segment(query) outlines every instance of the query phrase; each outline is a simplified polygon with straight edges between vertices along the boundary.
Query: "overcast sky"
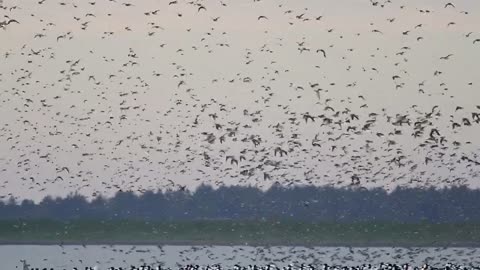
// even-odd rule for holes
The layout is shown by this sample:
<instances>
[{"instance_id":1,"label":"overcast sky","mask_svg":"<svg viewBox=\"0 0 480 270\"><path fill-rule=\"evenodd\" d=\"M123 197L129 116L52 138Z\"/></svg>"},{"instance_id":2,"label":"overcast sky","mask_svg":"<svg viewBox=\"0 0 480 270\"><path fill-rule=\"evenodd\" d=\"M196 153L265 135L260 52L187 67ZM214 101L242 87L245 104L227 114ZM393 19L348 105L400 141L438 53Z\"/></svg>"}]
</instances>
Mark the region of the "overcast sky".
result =
<instances>
[{"instance_id":1,"label":"overcast sky","mask_svg":"<svg viewBox=\"0 0 480 270\"><path fill-rule=\"evenodd\" d=\"M110 195L119 190L177 189L184 185L192 189L202 182L217 185L243 184L266 188L276 181L286 185L308 184L346 186L353 184L366 187L429 186L437 187L461 184L479 187L479 151L480 71L480 2L467 0L443 1L433 0L373 2L367 0L289 1L173 1L145 0L132 2L116 1L4 1L0 14L5 22L0 30L0 196L39 199L47 195L64 196L75 191L90 197L100 194Z\"/></svg>"}]
</instances>

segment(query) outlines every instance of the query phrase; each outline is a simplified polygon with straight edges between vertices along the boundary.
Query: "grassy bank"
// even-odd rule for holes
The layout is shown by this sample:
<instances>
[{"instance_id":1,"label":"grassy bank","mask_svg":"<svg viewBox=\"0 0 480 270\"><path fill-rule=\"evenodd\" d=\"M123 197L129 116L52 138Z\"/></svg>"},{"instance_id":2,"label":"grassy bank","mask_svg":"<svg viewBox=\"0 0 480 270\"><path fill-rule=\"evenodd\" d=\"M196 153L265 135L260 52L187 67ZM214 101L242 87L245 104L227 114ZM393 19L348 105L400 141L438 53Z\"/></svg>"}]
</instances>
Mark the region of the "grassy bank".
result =
<instances>
[{"instance_id":1,"label":"grassy bank","mask_svg":"<svg viewBox=\"0 0 480 270\"><path fill-rule=\"evenodd\" d=\"M261 245L354 245L373 246L380 245L443 246L447 245L466 246L480 246L480 224L415 224L369 223L343 224L319 223L307 223L288 221L279 222L257 221L199 221L177 222L150 222L130 220L114 221L82 220L66 221L38 220L10 221L0 221L0 244L31 243L43 244L56 243L103 244L115 243L156 244L216 244L229 245L238 244Z\"/></svg>"}]
</instances>

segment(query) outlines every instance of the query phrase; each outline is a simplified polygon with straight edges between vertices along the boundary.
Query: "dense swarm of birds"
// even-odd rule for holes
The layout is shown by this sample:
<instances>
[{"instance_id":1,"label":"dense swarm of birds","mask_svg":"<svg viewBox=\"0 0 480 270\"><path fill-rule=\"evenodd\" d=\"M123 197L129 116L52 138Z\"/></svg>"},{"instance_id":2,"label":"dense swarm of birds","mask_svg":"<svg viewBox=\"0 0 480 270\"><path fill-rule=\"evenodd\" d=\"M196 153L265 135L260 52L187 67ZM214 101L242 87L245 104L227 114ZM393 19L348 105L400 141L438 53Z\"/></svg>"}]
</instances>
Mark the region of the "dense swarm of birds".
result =
<instances>
[{"instance_id":1,"label":"dense swarm of birds","mask_svg":"<svg viewBox=\"0 0 480 270\"><path fill-rule=\"evenodd\" d=\"M311 264L306 265L302 263L299 267L295 267L293 264L289 264L285 267L279 267L273 264L269 264L264 266L262 265L251 264L247 266L243 266L236 264L233 268L233 270L314 270L318 269L327 270L465 270L478 269L478 267L465 266L448 263L442 267L433 267L427 264L420 266L414 266L407 264L402 265L393 263L382 263L378 265L366 264L355 266L350 266L332 265L324 264L319 268ZM179 268L181 270L220 270L225 269L219 264L203 266L195 264L190 264ZM119 268L109 267L108 270L171 270L171 268L163 268L160 266L153 267L148 265L138 266L140 267L132 266L129 268L117 267ZM84 270L94 270L94 267L88 267ZM74 270L79 270L78 268L74 268Z\"/></svg>"},{"instance_id":2,"label":"dense swarm of birds","mask_svg":"<svg viewBox=\"0 0 480 270\"><path fill-rule=\"evenodd\" d=\"M233 270L314 270L318 269L327 270L465 270L478 269L478 267L467 266L450 263L445 264L443 267L436 267L426 264L419 266L413 266L407 263L406 264L384 263L380 263L379 265L365 264L354 266L330 265L324 264L320 267L310 264L302 264L298 267L292 264L289 264L285 267L279 267L274 264L261 265L251 264L247 266L242 266L238 264L234 265ZM197 264L188 264L190 265L183 266L178 269L183 270L220 270L224 269L220 264L201 266ZM130 268L126 268L118 267L120 268L111 267L107 270L165 270L162 266L158 266L154 267L146 265L137 267L132 265ZM171 270L171 268L166 268L166 270Z\"/></svg>"},{"instance_id":3,"label":"dense swarm of birds","mask_svg":"<svg viewBox=\"0 0 480 270\"><path fill-rule=\"evenodd\" d=\"M228 246L224 247L216 246L193 246L189 247L159 246L94 246L97 252L89 258L79 259L78 255L85 248L92 248L92 246L59 246L50 248L59 249L73 269L84 269L83 265L93 265L89 268L98 269L132 270L137 269L152 270L160 269L165 270L177 269L182 270L220 270L224 269L241 270L478 270L479 251L475 248L423 248L419 247L411 248L389 248L381 247L377 248L341 247L270 247ZM50 262L50 259L45 259L41 264L19 260L25 268ZM138 256L144 258L138 261Z\"/></svg>"},{"instance_id":4,"label":"dense swarm of birds","mask_svg":"<svg viewBox=\"0 0 480 270\"><path fill-rule=\"evenodd\" d=\"M1 41L0 90L0 198L21 194L32 197L75 191L92 196L124 190L139 192L158 188L184 190L200 183L219 185L237 184L267 187L274 183L290 186L303 184L372 187L377 186L436 186L472 184L480 172L479 142L480 104L477 75L480 38L477 3L461 0L453 2L401 1L336 1L324 6L310 2L287 3L270 0L255 0L247 4L226 0L188 0L130 2L123 0L63 1L58 0L4 1L1 5L0 37Z\"/></svg>"}]
</instances>

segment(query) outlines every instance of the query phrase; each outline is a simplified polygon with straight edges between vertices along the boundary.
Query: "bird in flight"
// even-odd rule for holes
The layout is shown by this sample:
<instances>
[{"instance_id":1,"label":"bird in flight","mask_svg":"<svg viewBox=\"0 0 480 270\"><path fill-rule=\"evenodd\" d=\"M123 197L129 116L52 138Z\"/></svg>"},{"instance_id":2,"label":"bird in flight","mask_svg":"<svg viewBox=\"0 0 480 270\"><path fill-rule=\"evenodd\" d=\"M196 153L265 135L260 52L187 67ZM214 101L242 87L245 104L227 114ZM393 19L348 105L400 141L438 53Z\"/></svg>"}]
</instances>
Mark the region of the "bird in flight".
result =
<instances>
[{"instance_id":1,"label":"bird in flight","mask_svg":"<svg viewBox=\"0 0 480 270\"><path fill-rule=\"evenodd\" d=\"M7 21L0 22L0 28L5 29L7 25L12 24L10 23L15 23L19 24L20 23L16 20L14 19L10 19Z\"/></svg>"},{"instance_id":2,"label":"bird in flight","mask_svg":"<svg viewBox=\"0 0 480 270\"><path fill-rule=\"evenodd\" d=\"M454 55L452 54L448 54L447 56L441 57L439 58L442 60L447 60L452 56Z\"/></svg>"},{"instance_id":3,"label":"bird in flight","mask_svg":"<svg viewBox=\"0 0 480 270\"><path fill-rule=\"evenodd\" d=\"M446 4L444 8L451 7L455 8L455 5L452 3L450 2Z\"/></svg>"},{"instance_id":4,"label":"bird in flight","mask_svg":"<svg viewBox=\"0 0 480 270\"><path fill-rule=\"evenodd\" d=\"M317 52L322 52L322 53L325 59L326 57L326 53L324 49L319 49L315 52L319 53Z\"/></svg>"}]
</instances>

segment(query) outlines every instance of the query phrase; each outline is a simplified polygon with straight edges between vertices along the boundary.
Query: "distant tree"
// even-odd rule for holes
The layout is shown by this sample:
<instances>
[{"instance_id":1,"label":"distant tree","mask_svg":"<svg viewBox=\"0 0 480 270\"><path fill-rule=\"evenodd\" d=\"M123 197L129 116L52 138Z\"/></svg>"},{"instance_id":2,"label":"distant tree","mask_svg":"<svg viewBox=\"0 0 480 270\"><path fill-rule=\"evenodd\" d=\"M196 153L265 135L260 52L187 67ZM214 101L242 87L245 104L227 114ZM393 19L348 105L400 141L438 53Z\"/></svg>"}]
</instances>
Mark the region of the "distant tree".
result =
<instances>
[{"instance_id":1,"label":"distant tree","mask_svg":"<svg viewBox=\"0 0 480 270\"><path fill-rule=\"evenodd\" d=\"M11 196L7 202L0 201L0 219L38 218L51 219L123 219L168 220L228 219L243 220L292 220L334 222L419 222L447 223L480 221L480 190L468 188L464 186L439 189L431 188L427 189L398 187L391 194L380 188L368 190L363 188L337 188L325 186L300 186L286 187L275 183L266 192L252 186L223 186L215 189L208 185L200 185L192 194L187 190L147 191L138 196L130 191L117 193L111 198L96 196L90 203L80 194L71 194L64 198L54 198L47 195L38 205L30 200L17 201Z\"/></svg>"}]
</instances>

